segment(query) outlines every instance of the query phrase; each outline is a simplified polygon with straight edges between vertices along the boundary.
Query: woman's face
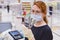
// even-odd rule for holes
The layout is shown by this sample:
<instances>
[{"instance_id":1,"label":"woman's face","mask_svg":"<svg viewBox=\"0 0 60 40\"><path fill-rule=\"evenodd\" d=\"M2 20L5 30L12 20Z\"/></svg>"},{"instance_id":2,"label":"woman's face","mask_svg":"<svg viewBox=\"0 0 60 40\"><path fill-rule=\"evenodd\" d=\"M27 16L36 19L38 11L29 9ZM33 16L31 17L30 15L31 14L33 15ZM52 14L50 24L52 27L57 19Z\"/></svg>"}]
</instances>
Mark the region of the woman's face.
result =
<instances>
[{"instance_id":1,"label":"woman's face","mask_svg":"<svg viewBox=\"0 0 60 40\"><path fill-rule=\"evenodd\" d=\"M38 15L42 15L43 18L44 16L42 12L41 9L38 8L38 6L34 5L31 10L31 13L34 14Z\"/></svg>"}]
</instances>

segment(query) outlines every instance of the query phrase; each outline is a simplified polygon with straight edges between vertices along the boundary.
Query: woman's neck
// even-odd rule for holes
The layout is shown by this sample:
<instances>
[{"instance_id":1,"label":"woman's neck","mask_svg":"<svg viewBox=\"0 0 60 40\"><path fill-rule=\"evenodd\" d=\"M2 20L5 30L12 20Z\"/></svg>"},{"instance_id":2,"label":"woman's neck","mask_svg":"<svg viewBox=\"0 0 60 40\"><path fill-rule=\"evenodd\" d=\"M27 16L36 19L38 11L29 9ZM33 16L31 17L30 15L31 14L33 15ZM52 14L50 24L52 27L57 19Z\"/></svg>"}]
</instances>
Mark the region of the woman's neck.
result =
<instances>
[{"instance_id":1,"label":"woman's neck","mask_svg":"<svg viewBox=\"0 0 60 40\"><path fill-rule=\"evenodd\" d=\"M40 27L44 25L45 25L47 24L43 21L38 21L40 22L37 22L33 25L36 27Z\"/></svg>"}]
</instances>

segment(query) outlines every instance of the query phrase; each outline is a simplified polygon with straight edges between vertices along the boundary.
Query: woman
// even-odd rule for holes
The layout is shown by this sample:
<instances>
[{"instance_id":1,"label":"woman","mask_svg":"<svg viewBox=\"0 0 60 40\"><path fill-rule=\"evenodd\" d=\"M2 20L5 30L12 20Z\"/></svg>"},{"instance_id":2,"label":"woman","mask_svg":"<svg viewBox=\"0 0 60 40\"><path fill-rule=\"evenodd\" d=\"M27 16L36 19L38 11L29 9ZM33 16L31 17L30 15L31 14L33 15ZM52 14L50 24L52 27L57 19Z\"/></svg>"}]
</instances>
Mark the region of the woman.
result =
<instances>
[{"instance_id":1,"label":"woman","mask_svg":"<svg viewBox=\"0 0 60 40\"><path fill-rule=\"evenodd\" d=\"M36 1L38 2L34 2L34 4L31 10L31 18L35 20L35 22L31 29L34 36L35 40L53 40L53 37L52 32L48 25L47 26L48 22L46 16L47 13L46 8L47 10L45 3L41 1Z\"/></svg>"}]
</instances>

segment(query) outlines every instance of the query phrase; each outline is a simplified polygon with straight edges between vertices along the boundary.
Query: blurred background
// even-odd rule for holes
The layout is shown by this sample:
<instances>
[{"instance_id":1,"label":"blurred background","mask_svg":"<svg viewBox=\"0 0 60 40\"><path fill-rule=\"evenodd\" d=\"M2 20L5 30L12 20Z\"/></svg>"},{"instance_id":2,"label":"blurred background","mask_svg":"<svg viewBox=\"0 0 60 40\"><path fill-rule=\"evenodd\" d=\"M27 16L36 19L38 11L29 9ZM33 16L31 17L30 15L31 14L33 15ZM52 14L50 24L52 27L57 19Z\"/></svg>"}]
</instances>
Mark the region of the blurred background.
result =
<instances>
[{"instance_id":1,"label":"blurred background","mask_svg":"<svg viewBox=\"0 0 60 40\"><path fill-rule=\"evenodd\" d=\"M47 14L48 24L52 30L53 36L53 40L60 40L60 0L0 0L0 23L5 23L10 22L11 23L13 27L12 26L13 29L12 30L18 29L18 30L23 28L19 27L22 25L22 17L27 18L29 18L30 14L30 11L32 6L35 1L44 1L46 3L47 9ZM26 14L22 15L23 11L22 9L24 9L25 13ZM3 34L5 33L1 34L3 33L0 33L0 36L3 36L4 38ZM25 21L30 22L28 20ZM3 26L4 26L4 25L3 24ZM0 28L0 30L1 30L1 29ZM27 34L27 33L26 32L26 34ZM5 37L6 38L8 37ZM9 39L7 39L7 40L8 40Z\"/></svg>"}]
</instances>

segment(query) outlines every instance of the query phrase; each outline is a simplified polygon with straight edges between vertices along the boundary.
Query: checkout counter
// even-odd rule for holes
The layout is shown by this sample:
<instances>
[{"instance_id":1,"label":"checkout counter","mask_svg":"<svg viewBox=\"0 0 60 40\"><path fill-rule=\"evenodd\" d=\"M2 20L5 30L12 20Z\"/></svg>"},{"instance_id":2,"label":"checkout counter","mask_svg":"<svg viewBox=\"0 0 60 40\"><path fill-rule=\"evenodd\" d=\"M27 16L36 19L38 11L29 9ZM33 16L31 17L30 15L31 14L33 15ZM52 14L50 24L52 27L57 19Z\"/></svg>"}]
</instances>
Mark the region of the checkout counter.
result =
<instances>
[{"instance_id":1,"label":"checkout counter","mask_svg":"<svg viewBox=\"0 0 60 40\"><path fill-rule=\"evenodd\" d=\"M0 32L0 40L25 40L27 36L28 40L33 40L34 38L34 37L30 29L29 29L22 24L21 23L22 30L17 27L17 29L14 29L14 26L13 28L11 23L0 23L0 28L1 26L0 30L1 34Z\"/></svg>"}]
</instances>

